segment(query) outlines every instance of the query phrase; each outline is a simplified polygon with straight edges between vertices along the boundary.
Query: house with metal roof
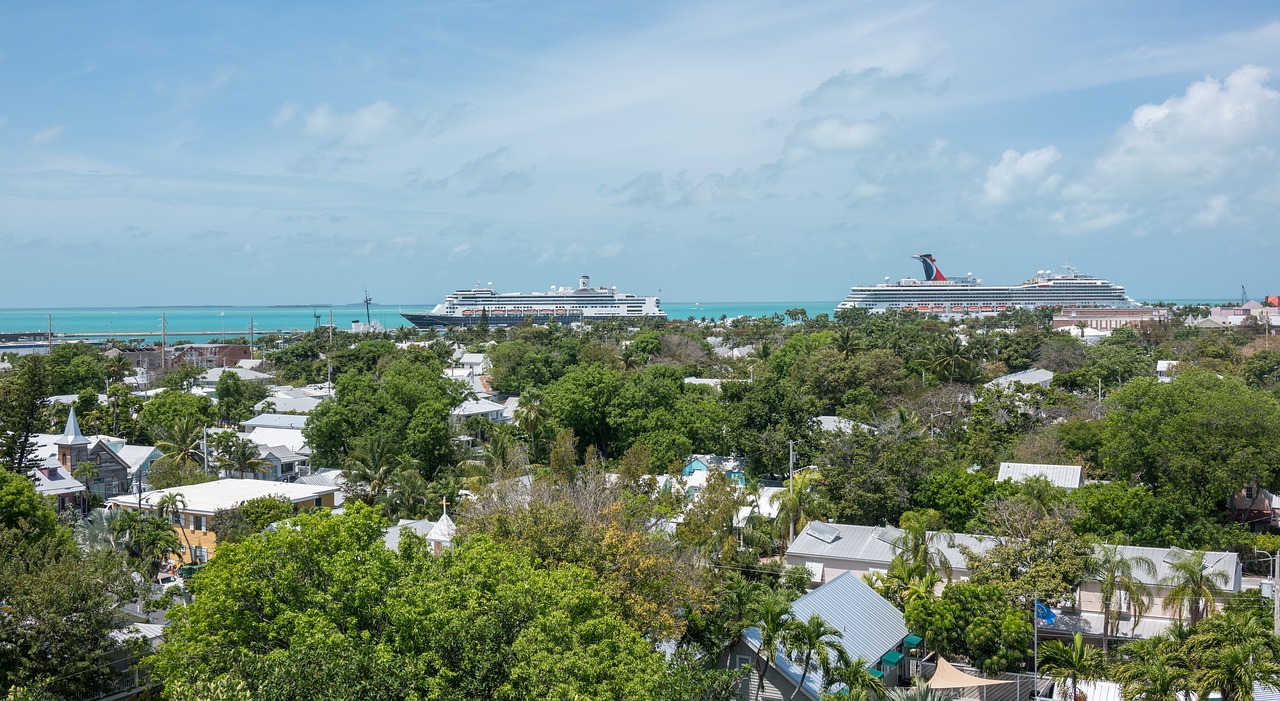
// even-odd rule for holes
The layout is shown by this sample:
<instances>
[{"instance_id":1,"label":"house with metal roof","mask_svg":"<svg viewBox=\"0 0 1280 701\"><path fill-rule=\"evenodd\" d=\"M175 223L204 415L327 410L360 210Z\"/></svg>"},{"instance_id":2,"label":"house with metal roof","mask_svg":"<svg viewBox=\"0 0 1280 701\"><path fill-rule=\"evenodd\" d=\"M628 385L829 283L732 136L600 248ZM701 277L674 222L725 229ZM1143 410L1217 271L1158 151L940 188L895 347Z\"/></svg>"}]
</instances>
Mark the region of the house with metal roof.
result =
<instances>
[{"instance_id":1,"label":"house with metal roof","mask_svg":"<svg viewBox=\"0 0 1280 701\"><path fill-rule=\"evenodd\" d=\"M860 578L873 573L884 573L897 552L896 544L903 531L886 525L878 527L811 522L797 536L785 554L785 564L805 566L811 571L813 584L830 582L846 573ZM1178 616L1178 611L1165 604L1170 587L1162 581L1171 574L1173 563L1195 554L1176 548L1153 548L1115 545L1127 559L1146 558L1154 567L1153 574L1134 567L1134 576L1150 587L1153 596L1148 612L1141 617L1133 615L1128 602L1120 596L1115 603L1120 626L1114 638L1146 638L1166 630ZM1103 636L1101 584L1088 579L1080 584L1074 606L1059 610L1056 624L1041 629L1066 636L1078 631L1094 641ZM971 574L965 550L980 554L996 543L992 536L930 532L929 537L952 566L953 580L966 580ZM1229 593L1241 591L1242 571L1237 553L1209 552L1204 555L1203 570L1214 573L1225 582L1224 590Z\"/></svg>"},{"instance_id":2,"label":"house with metal roof","mask_svg":"<svg viewBox=\"0 0 1280 701\"><path fill-rule=\"evenodd\" d=\"M903 614L859 577L846 572L796 600L792 605L792 615L803 622L815 615L841 633L839 642L851 659L863 659L872 674L881 678L891 688L907 676L907 652L921 643L920 637L911 634L906 625ZM772 654L770 669L766 675L764 692L754 699L789 699L804 678L797 697L817 701L828 684L819 669L805 674L799 665L788 658L779 644ZM730 656L729 663L734 667L752 663L761 646L761 632L753 626L742 635L742 643ZM747 680L753 692L759 676L754 674ZM836 682L830 690L838 693L844 686Z\"/></svg>"},{"instance_id":3,"label":"house with metal roof","mask_svg":"<svg viewBox=\"0 0 1280 701\"><path fill-rule=\"evenodd\" d=\"M1036 477L1043 477L1056 487L1071 491L1084 485L1083 467L1076 465L1060 465L1002 462L999 468L997 481L1010 480L1016 483L1023 482Z\"/></svg>"},{"instance_id":4,"label":"house with metal roof","mask_svg":"<svg viewBox=\"0 0 1280 701\"><path fill-rule=\"evenodd\" d=\"M278 428L300 430L304 428L307 420L306 415L272 414L261 414L241 423L241 426L247 433L259 428Z\"/></svg>"},{"instance_id":5,"label":"house with metal roof","mask_svg":"<svg viewBox=\"0 0 1280 701\"><path fill-rule=\"evenodd\" d=\"M1003 389L1016 389L1018 385L1032 385L1049 388L1055 374L1051 371L1037 368L1032 368L996 378L986 383L986 387L997 387Z\"/></svg>"}]
</instances>

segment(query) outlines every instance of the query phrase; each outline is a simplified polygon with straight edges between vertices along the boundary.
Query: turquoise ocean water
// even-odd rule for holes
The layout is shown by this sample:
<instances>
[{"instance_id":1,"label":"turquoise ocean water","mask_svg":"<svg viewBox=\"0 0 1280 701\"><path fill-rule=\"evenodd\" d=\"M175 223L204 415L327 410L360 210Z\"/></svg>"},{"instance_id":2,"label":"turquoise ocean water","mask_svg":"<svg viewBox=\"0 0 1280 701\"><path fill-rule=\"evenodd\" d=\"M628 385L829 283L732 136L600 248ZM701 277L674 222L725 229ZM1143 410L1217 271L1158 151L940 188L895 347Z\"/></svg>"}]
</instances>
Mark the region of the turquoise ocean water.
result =
<instances>
[{"instance_id":1,"label":"turquoise ocean water","mask_svg":"<svg viewBox=\"0 0 1280 701\"><path fill-rule=\"evenodd\" d=\"M95 308L0 309L0 333L44 332L51 324L54 334L110 334L117 338L159 338L162 313L168 333L178 341L183 333L212 332L225 336L247 335L251 318L256 333L304 331L329 322L330 317L338 328L349 328L353 320L365 321L365 308L359 305L338 306L265 306L255 307L233 306ZM665 303L663 307L671 319L701 318L718 319L722 316L767 316L797 307L805 309L810 316L833 311L838 301L795 301L791 302L741 302ZM370 317L388 329L409 325L399 312L429 310L433 304L382 305L371 307ZM1179 304L1219 303L1206 300L1179 300L1167 300ZM190 340L208 339L203 335Z\"/></svg>"},{"instance_id":2,"label":"turquoise ocean water","mask_svg":"<svg viewBox=\"0 0 1280 701\"><path fill-rule=\"evenodd\" d=\"M338 329L349 328L353 320L366 321L365 307L358 305L333 306L246 307L236 306L93 308L0 309L0 333L44 332L50 325L54 334L110 334L117 338L154 338L160 334L162 313L168 334L175 340L184 333L213 332L227 336L247 335L251 319L256 333L311 330L318 324L328 324L331 317ZM732 317L739 316L766 316L797 307L806 309L810 315L833 311L836 301L793 302L665 303L663 307L671 319ZM372 306L369 316L387 329L410 325L399 312L429 310L434 304L385 305Z\"/></svg>"}]
</instances>

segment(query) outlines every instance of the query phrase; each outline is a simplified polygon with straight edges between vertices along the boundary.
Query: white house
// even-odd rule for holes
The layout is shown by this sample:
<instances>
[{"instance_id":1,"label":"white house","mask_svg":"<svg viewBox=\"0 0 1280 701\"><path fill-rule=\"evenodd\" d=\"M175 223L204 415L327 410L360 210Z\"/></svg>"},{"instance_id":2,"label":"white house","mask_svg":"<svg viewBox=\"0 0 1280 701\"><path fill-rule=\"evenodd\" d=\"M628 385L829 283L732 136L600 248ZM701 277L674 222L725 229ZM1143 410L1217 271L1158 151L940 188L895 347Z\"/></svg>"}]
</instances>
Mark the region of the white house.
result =
<instances>
[{"instance_id":1,"label":"white house","mask_svg":"<svg viewBox=\"0 0 1280 701\"><path fill-rule=\"evenodd\" d=\"M1060 465L1001 462L999 469L997 481L1010 480L1014 482L1023 482L1034 477L1043 477L1055 486L1070 491L1077 489L1084 484L1083 471L1082 466L1070 465Z\"/></svg>"}]
</instances>

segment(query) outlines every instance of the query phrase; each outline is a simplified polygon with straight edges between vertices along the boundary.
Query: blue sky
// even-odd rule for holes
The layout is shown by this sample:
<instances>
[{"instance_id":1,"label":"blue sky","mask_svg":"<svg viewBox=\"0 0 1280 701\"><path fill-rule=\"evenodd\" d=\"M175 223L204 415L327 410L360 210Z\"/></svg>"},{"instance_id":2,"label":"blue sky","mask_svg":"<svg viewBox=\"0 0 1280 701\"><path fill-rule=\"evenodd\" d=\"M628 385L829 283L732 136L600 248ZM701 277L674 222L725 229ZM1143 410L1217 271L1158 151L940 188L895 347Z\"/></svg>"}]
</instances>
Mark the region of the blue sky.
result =
<instances>
[{"instance_id":1,"label":"blue sky","mask_svg":"<svg viewBox=\"0 0 1280 701\"><path fill-rule=\"evenodd\" d=\"M573 284L577 276L674 301L837 300L850 285L919 274L910 253L932 252L949 275L971 272L991 283L1010 283L1065 262L1124 284L1136 298L1223 297L1280 292L1271 264L1280 249L1280 6L1259 2L646 2L6 3L0 6L0 307L159 304L272 304L353 301L367 288L382 303L426 303L478 280L512 292Z\"/></svg>"}]
</instances>

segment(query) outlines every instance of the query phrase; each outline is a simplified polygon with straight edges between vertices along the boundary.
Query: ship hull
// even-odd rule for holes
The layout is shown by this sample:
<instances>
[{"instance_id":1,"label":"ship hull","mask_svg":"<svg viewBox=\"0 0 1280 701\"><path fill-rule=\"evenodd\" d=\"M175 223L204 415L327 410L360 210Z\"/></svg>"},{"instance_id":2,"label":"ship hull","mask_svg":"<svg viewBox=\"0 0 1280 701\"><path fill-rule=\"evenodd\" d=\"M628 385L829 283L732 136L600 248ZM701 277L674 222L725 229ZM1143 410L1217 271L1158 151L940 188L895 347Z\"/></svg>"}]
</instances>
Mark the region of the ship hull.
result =
<instances>
[{"instance_id":1,"label":"ship hull","mask_svg":"<svg viewBox=\"0 0 1280 701\"><path fill-rule=\"evenodd\" d=\"M600 315L565 313L505 313L495 312L484 314L478 313L460 316L419 312L406 312L401 315L416 327L423 330L453 327L469 327L484 324L490 327L506 327L524 323L544 325L554 322L561 325L567 325L575 323L632 320L638 321L655 319L666 320L666 313L655 315Z\"/></svg>"}]
</instances>

